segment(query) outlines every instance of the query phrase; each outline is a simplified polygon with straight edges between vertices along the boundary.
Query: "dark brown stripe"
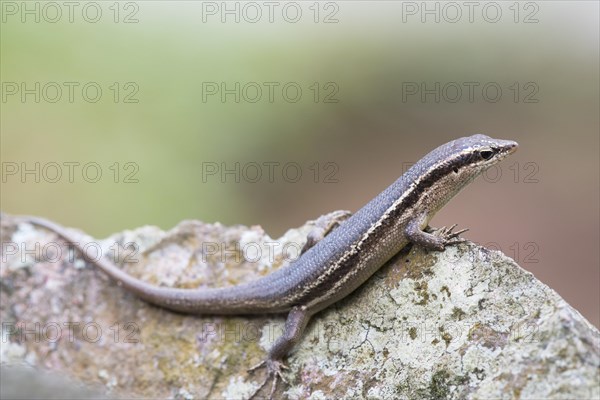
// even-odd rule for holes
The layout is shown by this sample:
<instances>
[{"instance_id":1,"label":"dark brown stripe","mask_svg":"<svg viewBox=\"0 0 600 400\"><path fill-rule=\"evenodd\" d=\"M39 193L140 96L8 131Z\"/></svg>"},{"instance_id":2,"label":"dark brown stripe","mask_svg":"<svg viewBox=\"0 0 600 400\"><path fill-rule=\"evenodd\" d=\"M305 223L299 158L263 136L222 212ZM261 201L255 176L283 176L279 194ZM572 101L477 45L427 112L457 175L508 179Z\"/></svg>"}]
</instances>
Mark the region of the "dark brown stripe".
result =
<instances>
[{"instance_id":1,"label":"dark brown stripe","mask_svg":"<svg viewBox=\"0 0 600 400\"><path fill-rule=\"evenodd\" d=\"M376 248L381 239L386 236L397 220L401 218L402 214L419 200L426 191L442 178L452 173L454 168L461 168L473 161L470 153L465 154L460 154L456 157L448 162L440 165L436 168L430 170L417 186L413 188L384 220L380 221L380 225L361 243L361 248ZM342 262L335 259L327 269L329 276L319 284L310 288L299 297L294 299L294 303L299 304L308 304L313 300L321 297L349 274L356 274L360 272L357 268L360 264L361 258L364 254L361 252L355 252ZM330 269L335 263L339 264L334 269ZM352 246L357 245L354 242Z\"/></svg>"}]
</instances>

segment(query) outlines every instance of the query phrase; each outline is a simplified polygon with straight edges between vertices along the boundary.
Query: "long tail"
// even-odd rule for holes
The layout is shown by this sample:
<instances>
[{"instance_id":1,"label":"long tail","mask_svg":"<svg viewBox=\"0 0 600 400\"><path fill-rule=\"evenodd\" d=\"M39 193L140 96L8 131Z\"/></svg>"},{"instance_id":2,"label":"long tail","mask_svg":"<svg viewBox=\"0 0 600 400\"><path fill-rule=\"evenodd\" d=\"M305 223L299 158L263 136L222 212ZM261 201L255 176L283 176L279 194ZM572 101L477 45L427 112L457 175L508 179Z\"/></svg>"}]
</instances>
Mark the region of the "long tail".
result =
<instances>
[{"instance_id":1,"label":"long tail","mask_svg":"<svg viewBox=\"0 0 600 400\"><path fill-rule=\"evenodd\" d=\"M85 245L77 235L71 233L65 228L51 221L42 218L30 216L16 217L19 222L27 222L48 229L61 237L80 252L85 260L95 265L121 286L143 300L161 307L180 312L192 314L254 314L264 312L279 312L286 311L286 308L276 307L267 299L263 299L258 290L261 285L256 285L258 281L229 287L192 289L171 288L155 286L129 275L105 257L93 258L86 253Z\"/></svg>"}]
</instances>

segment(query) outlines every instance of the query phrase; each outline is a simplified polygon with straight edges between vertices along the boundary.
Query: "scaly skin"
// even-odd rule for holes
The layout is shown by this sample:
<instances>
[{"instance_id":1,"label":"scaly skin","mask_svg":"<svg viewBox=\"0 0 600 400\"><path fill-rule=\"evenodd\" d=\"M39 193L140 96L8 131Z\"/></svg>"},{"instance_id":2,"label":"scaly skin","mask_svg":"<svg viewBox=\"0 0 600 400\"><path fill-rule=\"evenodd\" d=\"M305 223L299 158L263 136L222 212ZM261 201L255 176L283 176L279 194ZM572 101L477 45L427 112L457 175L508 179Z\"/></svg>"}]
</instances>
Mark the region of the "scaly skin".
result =
<instances>
[{"instance_id":1,"label":"scaly skin","mask_svg":"<svg viewBox=\"0 0 600 400\"><path fill-rule=\"evenodd\" d=\"M486 169L499 162L517 149L517 142L489 138L484 135L474 135L452 141L437 148L425 156L396 181L352 216L342 211L332 214L320 222L319 235L312 235L301 256L290 264L256 281L227 288L187 289L156 287L128 275L107 259L89 260L127 290L148 302L175 311L196 314L256 314L288 312L284 333L270 350L267 359L250 370L266 365L268 376L253 396L272 378L272 397L278 379L282 379L283 359L299 340L311 316L354 291L393 256L411 242L429 249L441 251L448 245L458 242L457 235L465 231L452 232L452 228L429 233L424 231L433 215L463 188ZM24 221L50 229L71 243L80 242L79 238L55 223L37 217L23 217ZM82 243L73 245L86 257Z\"/></svg>"}]
</instances>

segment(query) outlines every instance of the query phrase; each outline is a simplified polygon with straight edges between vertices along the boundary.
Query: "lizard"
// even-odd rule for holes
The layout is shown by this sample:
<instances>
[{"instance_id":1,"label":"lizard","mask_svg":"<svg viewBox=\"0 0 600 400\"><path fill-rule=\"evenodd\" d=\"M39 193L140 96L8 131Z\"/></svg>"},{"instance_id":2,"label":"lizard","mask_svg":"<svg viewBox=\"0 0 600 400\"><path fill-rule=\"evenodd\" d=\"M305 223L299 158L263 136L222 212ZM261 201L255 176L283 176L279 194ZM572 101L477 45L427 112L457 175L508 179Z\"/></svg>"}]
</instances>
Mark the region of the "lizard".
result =
<instances>
[{"instance_id":1,"label":"lizard","mask_svg":"<svg viewBox=\"0 0 600 400\"><path fill-rule=\"evenodd\" d=\"M429 229L429 220L453 197L485 170L513 153L519 147L515 141L495 139L480 133L451 141L438 147L423 157L392 184L354 214L344 211L335 212L318 220L314 231L310 233L299 257L287 265L257 280L233 286L217 288L186 289L155 286L127 274L107 258L88 258L78 237L56 223L38 217L24 216L21 220L53 231L79 250L87 261L92 263L123 287L145 301L173 311L191 314L236 315L274 313L288 313L283 333L269 350L266 359L247 371L265 367L268 375L251 397L253 397L272 379L270 394L272 399L279 379L287 383L283 375L285 357L301 339L304 329L313 315L350 294L404 247L410 244L422 246L428 250L443 251L446 246L462 242L459 235L467 230L453 231L457 224L436 230Z\"/></svg>"}]
</instances>

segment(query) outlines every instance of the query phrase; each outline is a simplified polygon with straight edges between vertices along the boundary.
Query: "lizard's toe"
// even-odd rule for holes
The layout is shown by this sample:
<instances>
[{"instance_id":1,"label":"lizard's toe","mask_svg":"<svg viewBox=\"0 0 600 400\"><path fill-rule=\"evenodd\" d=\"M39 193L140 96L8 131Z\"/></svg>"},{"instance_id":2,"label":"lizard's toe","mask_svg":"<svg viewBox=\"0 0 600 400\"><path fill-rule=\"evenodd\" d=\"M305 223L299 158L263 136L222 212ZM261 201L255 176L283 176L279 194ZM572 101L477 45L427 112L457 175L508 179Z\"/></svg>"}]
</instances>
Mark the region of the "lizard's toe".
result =
<instances>
[{"instance_id":1,"label":"lizard's toe","mask_svg":"<svg viewBox=\"0 0 600 400\"><path fill-rule=\"evenodd\" d=\"M248 370L248 372L252 372L261 367L266 367L267 371L267 376L260 386L259 386L249 398L249 399L253 399L266 385L271 378L272 380L271 390L268 398L272 399L277 386L277 383L279 379L287 384L288 380L283 375L282 371L289 369L283 362L279 360L274 360L268 359L261 362Z\"/></svg>"}]
</instances>

